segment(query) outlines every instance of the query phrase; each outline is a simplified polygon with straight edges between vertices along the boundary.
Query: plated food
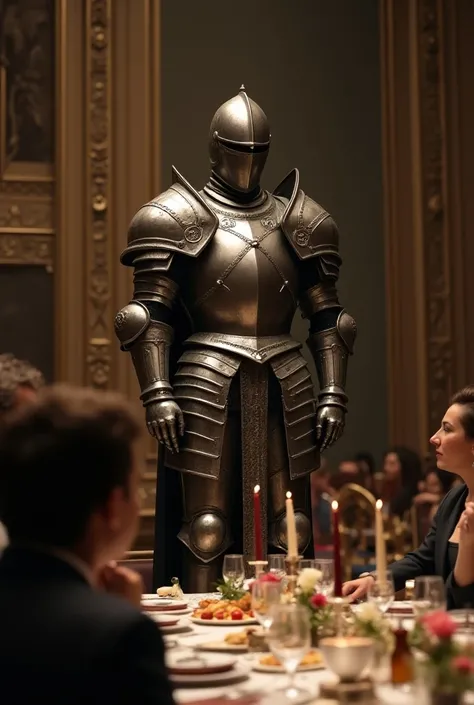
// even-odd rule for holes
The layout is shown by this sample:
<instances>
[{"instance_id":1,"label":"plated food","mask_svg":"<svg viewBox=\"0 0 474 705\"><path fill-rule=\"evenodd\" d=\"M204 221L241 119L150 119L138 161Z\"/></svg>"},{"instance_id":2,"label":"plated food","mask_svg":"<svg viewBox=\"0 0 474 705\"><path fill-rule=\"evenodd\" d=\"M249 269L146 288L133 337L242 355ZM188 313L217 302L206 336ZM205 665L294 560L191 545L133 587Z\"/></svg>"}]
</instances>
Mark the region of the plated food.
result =
<instances>
[{"instance_id":1,"label":"plated food","mask_svg":"<svg viewBox=\"0 0 474 705\"><path fill-rule=\"evenodd\" d=\"M268 654L260 657L253 667L255 670L265 672L284 672L284 668L280 661L272 654ZM324 666L322 655L318 650L312 649L304 657L296 670L300 671L322 669Z\"/></svg>"},{"instance_id":2,"label":"plated food","mask_svg":"<svg viewBox=\"0 0 474 705\"><path fill-rule=\"evenodd\" d=\"M230 645L235 646L241 646L248 647L249 643L249 635L257 629L250 627L241 631L229 633L224 638L224 642Z\"/></svg>"},{"instance_id":3,"label":"plated food","mask_svg":"<svg viewBox=\"0 0 474 705\"><path fill-rule=\"evenodd\" d=\"M221 599L206 599L199 601L198 608L193 611L192 616L194 620L209 622L230 622L255 621L253 613L251 609L251 596L246 594L245 596L237 600Z\"/></svg>"}]
</instances>

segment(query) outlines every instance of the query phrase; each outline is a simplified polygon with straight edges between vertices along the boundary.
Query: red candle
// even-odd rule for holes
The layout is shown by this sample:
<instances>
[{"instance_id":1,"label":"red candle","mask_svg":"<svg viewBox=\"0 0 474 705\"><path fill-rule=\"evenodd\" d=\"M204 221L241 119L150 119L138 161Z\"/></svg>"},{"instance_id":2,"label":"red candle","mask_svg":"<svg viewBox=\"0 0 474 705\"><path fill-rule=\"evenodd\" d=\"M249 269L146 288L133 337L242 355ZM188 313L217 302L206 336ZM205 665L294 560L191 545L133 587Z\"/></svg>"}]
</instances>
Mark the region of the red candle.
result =
<instances>
[{"instance_id":1,"label":"red candle","mask_svg":"<svg viewBox=\"0 0 474 705\"><path fill-rule=\"evenodd\" d=\"M337 501L333 501L331 506L332 508L333 530L334 572L334 597L342 597L342 574L341 563L340 544L339 521L339 509Z\"/></svg>"},{"instance_id":2,"label":"red candle","mask_svg":"<svg viewBox=\"0 0 474 705\"><path fill-rule=\"evenodd\" d=\"M261 520L260 488L257 484L254 488L254 526L255 548L255 561L262 561L263 559L262 537Z\"/></svg>"}]
</instances>

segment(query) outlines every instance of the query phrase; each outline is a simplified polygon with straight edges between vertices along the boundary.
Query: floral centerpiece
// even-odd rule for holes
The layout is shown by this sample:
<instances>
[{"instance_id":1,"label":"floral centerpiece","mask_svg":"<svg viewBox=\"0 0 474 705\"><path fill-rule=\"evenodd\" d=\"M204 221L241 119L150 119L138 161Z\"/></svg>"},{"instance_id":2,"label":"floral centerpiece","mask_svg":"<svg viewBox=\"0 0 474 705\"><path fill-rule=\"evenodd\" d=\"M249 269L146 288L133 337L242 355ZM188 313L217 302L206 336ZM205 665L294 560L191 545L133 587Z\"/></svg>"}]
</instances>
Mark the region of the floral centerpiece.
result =
<instances>
[{"instance_id":1,"label":"floral centerpiece","mask_svg":"<svg viewBox=\"0 0 474 705\"><path fill-rule=\"evenodd\" d=\"M367 602L360 605L359 609L353 614L351 631L354 635L366 637L371 639L375 642L378 652L384 654L392 654L395 646L395 638L390 623L374 603Z\"/></svg>"},{"instance_id":2,"label":"floral centerpiece","mask_svg":"<svg viewBox=\"0 0 474 705\"><path fill-rule=\"evenodd\" d=\"M389 680L391 675L391 656L395 647L395 638L389 621L374 603L368 602L362 604L358 607L357 611L352 614L350 622L350 633L355 636L359 636L372 639L375 644L374 655L373 661L370 667L370 675L373 680L379 682L385 682Z\"/></svg>"},{"instance_id":3,"label":"floral centerpiece","mask_svg":"<svg viewBox=\"0 0 474 705\"><path fill-rule=\"evenodd\" d=\"M313 645L317 645L318 639L323 636L334 635L334 618L333 610L325 595L317 592L317 587L322 578L322 574L319 570L308 568L302 570L298 576L296 596L297 601L308 609L308 613L311 625Z\"/></svg>"},{"instance_id":4,"label":"floral centerpiece","mask_svg":"<svg viewBox=\"0 0 474 705\"><path fill-rule=\"evenodd\" d=\"M436 611L424 615L417 621L409 639L410 645L415 652L418 670L431 695L432 703L451 705L460 702L463 693L474 688L474 661L466 647L456 640L457 624L448 612Z\"/></svg>"}]
</instances>

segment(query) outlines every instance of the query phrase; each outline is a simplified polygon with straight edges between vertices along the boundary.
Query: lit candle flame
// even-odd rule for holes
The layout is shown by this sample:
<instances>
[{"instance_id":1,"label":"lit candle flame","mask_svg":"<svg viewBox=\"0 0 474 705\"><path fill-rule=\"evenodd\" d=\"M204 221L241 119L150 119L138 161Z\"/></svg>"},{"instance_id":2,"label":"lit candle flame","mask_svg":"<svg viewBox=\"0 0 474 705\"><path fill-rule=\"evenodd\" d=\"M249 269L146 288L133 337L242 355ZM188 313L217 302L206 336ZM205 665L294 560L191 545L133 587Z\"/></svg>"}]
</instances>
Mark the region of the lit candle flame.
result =
<instances>
[{"instance_id":1,"label":"lit candle flame","mask_svg":"<svg viewBox=\"0 0 474 705\"><path fill-rule=\"evenodd\" d=\"M289 491L287 491L286 496L287 499L291 499L292 495L293 494Z\"/></svg>"},{"instance_id":2,"label":"lit candle flame","mask_svg":"<svg viewBox=\"0 0 474 705\"><path fill-rule=\"evenodd\" d=\"M333 511L339 510L338 509L338 502L334 500L331 505Z\"/></svg>"},{"instance_id":3,"label":"lit candle flame","mask_svg":"<svg viewBox=\"0 0 474 705\"><path fill-rule=\"evenodd\" d=\"M257 485L254 488L254 493L256 494L260 492L260 487L261 486Z\"/></svg>"},{"instance_id":4,"label":"lit candle flame","mask_svg":"<svg viewBox=\"0 0 474 705\"><path fill-rule=\"evenodd\" d=\"M383 501L380 499L379 498L376 502L376 510L381 511L383 507Z\"/></svg>"}]
</instances>

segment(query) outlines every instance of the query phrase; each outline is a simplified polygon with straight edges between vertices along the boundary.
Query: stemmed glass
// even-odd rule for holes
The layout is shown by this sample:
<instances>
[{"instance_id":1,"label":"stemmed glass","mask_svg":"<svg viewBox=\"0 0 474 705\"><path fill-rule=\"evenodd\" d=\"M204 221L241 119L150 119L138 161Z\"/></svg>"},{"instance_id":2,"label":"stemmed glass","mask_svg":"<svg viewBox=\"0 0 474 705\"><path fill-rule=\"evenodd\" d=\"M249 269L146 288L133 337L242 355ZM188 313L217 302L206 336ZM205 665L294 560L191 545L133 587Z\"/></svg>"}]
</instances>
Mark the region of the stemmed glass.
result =
<instances>
[{"instance_id":1,"label":"stemmed glass","mask_svg":"<svg viewBox=\"0 0 474 705\"><path fill-rule=\"evenodd\" d=\"M333 559L314 559L314 568L320 571L322 575L318 588L321 593L327 597L332 596L334 589L334 563Z\"/></svg>"},{"instance_id":2,"label":"stemmed glass","mask_svg":"<svg viewBox=\"0 0 474 705\"><path fill-rule=\"evenodd\" d=\"M368 591L368 601L374 603L383 614L390 608L394 601L395 594L393 577L390 571L386 571L382 576L377 573L373 573L374 580L371 584Z\"/></svg>"},{"instance_id":3,"label":"stemmed glass","mask_svg":"<svg viewBox=\"0 0 474 705\"><path fill-rule=\"evenodd\" d=\"M272 653L282 664L288 676L288 684L285 689L285 694L288 699L294 699L307 694L305 691L295 686L295 677L297 669L303 658L310 649L310 626L307 609L303 605L293 604L278 604L273 611L273 619L268 633L267 642Z\"/></svg>"},{"instance_id":4,"label":"stemmed glass","mask_svg":"<svg viewBox=\"0 0 474 705\"><path fill-rule=\"evenodd\" d=\"M442 610L446 610L446 592L443 578L440 576L422 576L416 578L412 603L415 616L420 616L431 611Z\"/></svg>"},{"instance_id":5,"label":"stemmed glass","mask_svg":"<svg viewBox=\"0 0 474 705\"><path fill-rule=\"evenodd\" d=\"M275 582L268 582L256 579L252 585L252 596L251 605L254 616L267 632L273 622L273 609L279 605L281 599L282 587L281 581Z\"/></svg>"},{"instance_id":6,"label":"stemmed glass","mask_svg":"<svg viewBox=\"0 0 474 705\"><path fill-rule=\"evenodd\" d=\"M267 556L268 562L268 571L278 577L283 578L286 576L286 567L285 558L286 558L284 554L270 554Z\"/></svg>"},{"instance_id":7,"label":"stemmed glass","mask_svg":"<svg viewBox=\"0 0 474 705\"><path fill-rule=\"evenodd\" d=\"M243 555L237 554L229 554L224 556L223 567L223 577L225 581L237 586L243 585L245 575L244 560Z\"/></svg>"},{"instance_id":8,"label":"stemmed glass","mask_svg":"<svg viewBox=\"0 0 474 705\"><path fill-rule=\"evenodd\" d=\"M303 570L308 569L312 569L315 567L314 564L314 559L300 559L298 566L298 571L300 572Z\"/></svg>"}]
</instances>

